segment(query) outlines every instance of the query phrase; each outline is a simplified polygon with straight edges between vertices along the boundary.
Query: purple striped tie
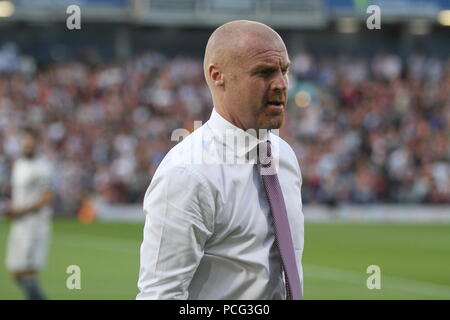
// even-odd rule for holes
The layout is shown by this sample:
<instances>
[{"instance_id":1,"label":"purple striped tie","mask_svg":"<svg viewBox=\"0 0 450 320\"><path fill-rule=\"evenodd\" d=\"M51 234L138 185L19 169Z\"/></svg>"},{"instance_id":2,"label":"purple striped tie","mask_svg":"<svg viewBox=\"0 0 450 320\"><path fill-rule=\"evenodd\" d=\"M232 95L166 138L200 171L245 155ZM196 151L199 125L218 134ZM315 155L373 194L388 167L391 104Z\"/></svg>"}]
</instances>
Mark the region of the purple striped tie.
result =
<instances>
[{"instance_id":1,"label":"purple striped tie","mask_svg":"<svg viewBox=\"0 0 450 320\"><path fill-rule=\"evenodd\" d=\"M259 144L259 149L260 171L269 205L271 210L275 232L275 241L279 251L284 272L286 289L287 300L299 300L303 299L302 291L296 262L295 255L284 199L276 171L275 163L272 161L271 146L270 141L268 140Z\"/></svg>"}]
</instances>

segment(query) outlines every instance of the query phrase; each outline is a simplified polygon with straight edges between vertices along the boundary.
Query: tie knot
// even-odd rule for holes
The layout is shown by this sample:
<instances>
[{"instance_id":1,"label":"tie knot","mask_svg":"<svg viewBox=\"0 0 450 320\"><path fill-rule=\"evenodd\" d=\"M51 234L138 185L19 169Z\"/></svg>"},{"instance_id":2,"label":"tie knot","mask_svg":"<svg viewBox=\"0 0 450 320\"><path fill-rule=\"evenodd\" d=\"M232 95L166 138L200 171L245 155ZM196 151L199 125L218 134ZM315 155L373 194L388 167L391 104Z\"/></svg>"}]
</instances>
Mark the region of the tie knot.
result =
<instances>
[{"instance_id":1,"label":"tie knot","mask_svg":"<svg viewBox=\"0 0 450 320\"><path fill-rule=\"evenodd\" d=\"M263 168L270 167L271 165L272 160L271 143L269 140L267 140L258 144L258 162Z\"/></svg>"}]
</instances>

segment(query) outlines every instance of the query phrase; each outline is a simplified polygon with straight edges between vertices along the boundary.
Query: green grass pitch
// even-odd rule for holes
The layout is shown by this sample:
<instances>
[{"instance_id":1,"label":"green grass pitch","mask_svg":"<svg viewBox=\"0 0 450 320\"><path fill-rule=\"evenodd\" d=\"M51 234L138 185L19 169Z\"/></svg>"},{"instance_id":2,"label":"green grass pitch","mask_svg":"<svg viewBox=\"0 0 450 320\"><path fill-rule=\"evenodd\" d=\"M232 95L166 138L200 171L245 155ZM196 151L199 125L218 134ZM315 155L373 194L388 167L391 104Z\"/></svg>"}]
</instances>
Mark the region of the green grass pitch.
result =
<instances>
[{"instance_id":1,"label":"green grass pitch","mask_svg":"<svg viewBox=\"0 0 450 320\"><path fill-rule=\"evenodd\" d=\"M450 299L450 225L374 224L317 224L305 223L305 249L303 257L305 299ZM142 224L108 223L97 222L89 225L83 225L74 220L54 220L51 248L47 265L41 276L41 282L49 299L135 299L137 292L136 284L139 266L139 248L142 237ZM0 299L21 299L21 294L8 275L4 266L5 244L9 227L8 221L0 220L0 254L2 261L0 268ZM78 265L81 269L81 290L68 290L65 282L69 276L66 272L68 265ZM381 270L381 289L368 290L366 280L370 275L366 271L369 265L378 265Z\"/></svg>"}]
</instances>

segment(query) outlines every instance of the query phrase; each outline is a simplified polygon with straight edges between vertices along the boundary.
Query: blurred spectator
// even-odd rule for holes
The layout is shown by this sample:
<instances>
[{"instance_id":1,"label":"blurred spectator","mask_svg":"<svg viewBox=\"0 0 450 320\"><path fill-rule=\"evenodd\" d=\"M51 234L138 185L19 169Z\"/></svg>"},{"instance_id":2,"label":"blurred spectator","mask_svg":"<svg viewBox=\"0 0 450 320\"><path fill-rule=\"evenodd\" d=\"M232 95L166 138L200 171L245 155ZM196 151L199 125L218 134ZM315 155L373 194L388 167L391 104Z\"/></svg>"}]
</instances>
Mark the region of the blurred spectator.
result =
<instances>
[{"instance_id":1,"label":"blurred spectator","mask_svg":"<svg viewBox=\"0 0 450 320\"><path fill-rule=\"evenodd\" d=\"M0 100L0 194L7 193L11 161L18 155L17 131L24 125L33 125L43 131L45 153L58 167L56 183L61 210L75 213L85 195L95 194L110 202L141 202L152 175L165 154L176 142L170 141L171 131L184 127L192 132L194 120L206 121L210 114L212 102L203 77L202 62L198 59L182 57L168 58L156 52L145 53L127 61L94 67L80 62L61 62L35 70L33 60L20 58L11 46L0 51ZM449 129L450 125L450 60L414 55L404 61L395 55L378 55L371 59L343 56L317 58L306 52L292 56L291 82L294 92L297 85L308 82L317 90L317 98L306 107L298 108L292 98L288 110L287 122L281 133L291 143L299 158L303 176L303 201L334 204L346 202L363 203L385 202L450 203ZM24 68L14 67L15 61L23 61Z\"/></svg>"}]
</instances>

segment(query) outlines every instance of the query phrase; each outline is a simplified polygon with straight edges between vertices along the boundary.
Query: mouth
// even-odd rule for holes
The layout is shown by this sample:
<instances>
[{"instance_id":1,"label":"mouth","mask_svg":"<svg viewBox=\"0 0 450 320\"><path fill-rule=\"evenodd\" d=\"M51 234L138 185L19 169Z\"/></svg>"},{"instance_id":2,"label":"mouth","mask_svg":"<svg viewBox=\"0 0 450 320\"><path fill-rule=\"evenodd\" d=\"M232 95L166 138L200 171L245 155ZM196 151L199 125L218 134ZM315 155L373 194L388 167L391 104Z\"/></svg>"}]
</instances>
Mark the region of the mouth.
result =
<instances>
[{"instance_id":1,"label":"mouth","mask_svg":"<svg viewBox=\"0 0 450 320\"><path fill-rule=\"evenodd\" d=\"M284 107L284 103L282 101L278 100L274 100L272 101L268 101L266 105L267 107L277 109L283 109Z\"/></svg>"}]
</instances>

